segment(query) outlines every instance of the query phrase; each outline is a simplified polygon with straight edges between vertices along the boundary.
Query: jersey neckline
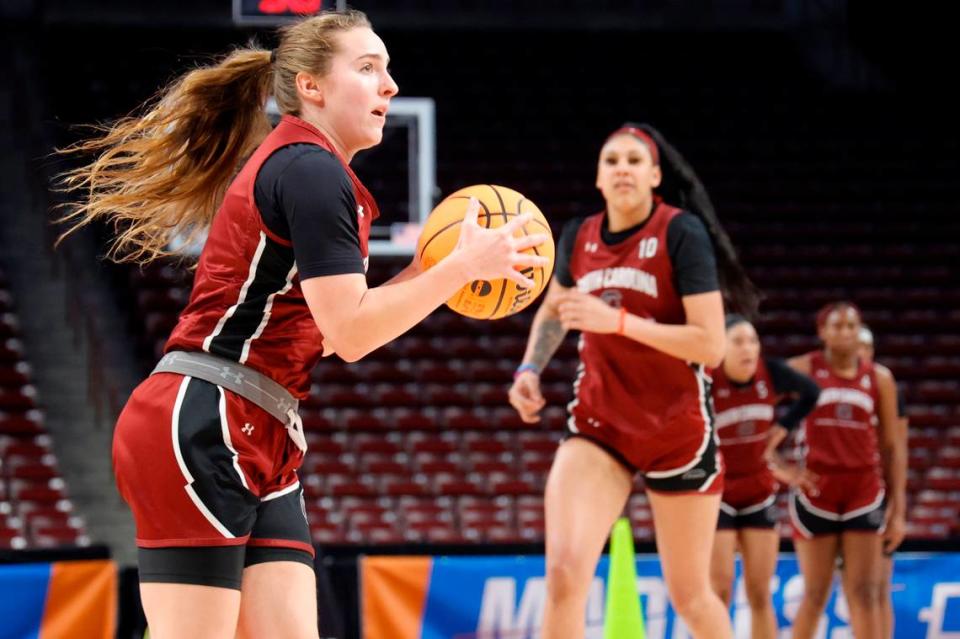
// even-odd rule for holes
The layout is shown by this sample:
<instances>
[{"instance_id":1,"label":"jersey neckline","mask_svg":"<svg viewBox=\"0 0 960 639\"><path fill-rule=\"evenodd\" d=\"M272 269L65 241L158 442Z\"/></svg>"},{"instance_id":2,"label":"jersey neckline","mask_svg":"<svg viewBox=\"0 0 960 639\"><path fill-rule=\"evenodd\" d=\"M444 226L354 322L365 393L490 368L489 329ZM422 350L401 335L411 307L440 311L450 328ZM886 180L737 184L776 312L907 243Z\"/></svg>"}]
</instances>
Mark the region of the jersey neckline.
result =
<instances>
[{"instance_id":1,"label":"jersey neckline","mask_svg":"<svg viewBox=\"0 0 960 639\"><path fill-rule=\"evenodd\" d=\"M612 232L608 230L606 208L602 213L603 217L600 228L600 236L603 243L608 246L614 246L620 244L625 241L648 225L661 210L663 203L662 199L654 195L651 212L644 220L626 229L616 232Z\"/></svg>"}]
</instances>

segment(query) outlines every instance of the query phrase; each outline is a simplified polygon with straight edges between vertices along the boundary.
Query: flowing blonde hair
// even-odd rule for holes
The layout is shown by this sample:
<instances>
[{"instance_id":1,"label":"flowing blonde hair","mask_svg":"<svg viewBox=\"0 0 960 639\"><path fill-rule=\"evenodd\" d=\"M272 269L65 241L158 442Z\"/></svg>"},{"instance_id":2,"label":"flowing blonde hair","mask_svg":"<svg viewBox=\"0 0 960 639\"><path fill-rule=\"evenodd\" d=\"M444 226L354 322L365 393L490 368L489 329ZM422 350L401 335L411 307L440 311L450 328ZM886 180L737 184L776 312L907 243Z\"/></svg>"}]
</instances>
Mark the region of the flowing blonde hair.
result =
<instances>
[{"instance_id":1,"label":"flowing blonde hair","mask_svg":"<svg viewBox=\"0 0 960 639\"><path fill-rule=\"evenodd\" d=\"M70 225L58 241L96 220L110 222L116 232L106 257L119 262L145 263L174 253L167 247L173 238L182 238L187 245L208 228L238 168L271 130L264 106L272 93L282 114L298 114L301 106L294 78L301 72L325 76L339 47L335 34L356 28L372 28L362 11L325 12L282 28L278 48L273 52L253 46L235 50L215 64L191 70L177 79L141 108L140 112L106 125L94 126L99 135L60 150L65 154L87 154L95 156L90 162L60 175L62 191L80 196L59 221Z\"/></svg>"}]
</instances>

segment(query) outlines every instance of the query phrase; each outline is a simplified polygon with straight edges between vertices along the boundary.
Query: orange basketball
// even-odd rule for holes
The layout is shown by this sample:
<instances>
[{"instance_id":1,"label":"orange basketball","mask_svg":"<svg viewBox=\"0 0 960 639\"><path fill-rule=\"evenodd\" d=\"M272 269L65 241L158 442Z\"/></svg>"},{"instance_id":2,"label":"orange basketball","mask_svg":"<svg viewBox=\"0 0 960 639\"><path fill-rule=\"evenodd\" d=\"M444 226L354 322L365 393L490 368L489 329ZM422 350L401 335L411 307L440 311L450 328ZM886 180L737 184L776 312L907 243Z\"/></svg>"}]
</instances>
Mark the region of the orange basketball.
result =
<instances>
[{"instance_id":1,"label":"orange basketball","mask_svg":"<svg viewBox=\"0 0 960 639\"><path fill-rule=\"evenodd\" d=\"M447 306L458 313L475 319L498 319L521 311L541 294L550 278L554 264L555 246L548 222L536 205L515 190L495 185L476 185L461 189L449 196L436 206L426 221L418 242L417 254L422 270L428 269L448 255L456 246L460 233L460 225L466 212L470 197L474 197L481 203L477 222L481 227L494 228L501 226L513 217L531 211L535 216L517 234L545 233L550 237L543 243L524 252L549 257L549 263L542 267L529 267L522 272L536 283L533 288L524 287L508 279L492 281L473 281L447 301Z\"/></svg>"}]
</instances>

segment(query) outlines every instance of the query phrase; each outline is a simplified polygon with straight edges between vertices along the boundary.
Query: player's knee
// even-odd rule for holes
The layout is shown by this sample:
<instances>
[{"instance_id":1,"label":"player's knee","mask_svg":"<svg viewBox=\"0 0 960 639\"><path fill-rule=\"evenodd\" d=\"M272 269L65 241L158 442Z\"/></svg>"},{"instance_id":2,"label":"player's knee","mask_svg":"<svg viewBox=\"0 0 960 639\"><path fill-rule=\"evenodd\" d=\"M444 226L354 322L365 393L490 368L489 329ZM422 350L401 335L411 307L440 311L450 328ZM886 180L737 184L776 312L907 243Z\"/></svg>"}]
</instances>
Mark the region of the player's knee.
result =
<instances>
[{"instance_id":1,"label":"player's knee","mask_svg":"<svg viewBox=\"0 0 960 639\"><path fill-rule=\"evenodd\" d=\"M752 610L758 610L763 609L771 605L771 596L767 580L746 580L745 585L746 596L749 605Z\"/></svg>"},{"instance_id":2,"label":"player's knee","mask_svg":"<svg viewBox=\"0 0 960 639\"><path fill-rule=\"evenodd\" d=\"M710 600L716 596L713 591L698 582L669 584L668 588L671 602L678 615L689 621L696 618L709 608Z\"/></svg>"},{"instance_id":3,"label":"player's knee","mask_svg":"<svg viewBox=\"0 0 960 639\"><path fill-rule=\"evenodd\" d=\"M578 555L572 546L568 548L551 548L547 561L546 572L547 594L550 599L555 601L566 600L585 594L588 590L593 573L590 567Z\"/></svg>"},{"instance_id":4,"label":"player's knee","mask_svg":"<svg viewBox=\"0 0 960 639\"><path fill-rule=\"evenodd\" d=\"M829 580L826 584L814 583L804 583L804 597L808 603L819 610L825 609L831 590L832 584Z\"/></svg>"},{"instance_id":5,"label":"player's knee","mask_svg":"<svg viewBox=\"0 0 960 639\"><path fill-rule=\"evenodd\" d=\"M890 598L891 592L891 585L889 580L885 578L881 581L879 585L880 591L880 597L882 601Z\"/></svg>"},{"instance_id":6,"label":"player's knee","mask_svg":"<svg viewBox=\"0 0 960 639\"><path fill-rule=\"evenodd\" d=\"M714 591L723 602L729 604L733 593L733 588L734 574L733 570L729 570L725 567L719 568L711 566L710 580Z\"/></svg>"},{"instance_id":7,"label":"player's knee","mask_svg":"<svg viewBox=\"0 0 960 639\"><path fill-rule=\"evenodd\" d=\"M859 607L868 608L875 608L880 606L883 592L883 585L880 581L869 579L864 579L853 582L849 596L850 603Z\"/></svg>"}]
</instances>

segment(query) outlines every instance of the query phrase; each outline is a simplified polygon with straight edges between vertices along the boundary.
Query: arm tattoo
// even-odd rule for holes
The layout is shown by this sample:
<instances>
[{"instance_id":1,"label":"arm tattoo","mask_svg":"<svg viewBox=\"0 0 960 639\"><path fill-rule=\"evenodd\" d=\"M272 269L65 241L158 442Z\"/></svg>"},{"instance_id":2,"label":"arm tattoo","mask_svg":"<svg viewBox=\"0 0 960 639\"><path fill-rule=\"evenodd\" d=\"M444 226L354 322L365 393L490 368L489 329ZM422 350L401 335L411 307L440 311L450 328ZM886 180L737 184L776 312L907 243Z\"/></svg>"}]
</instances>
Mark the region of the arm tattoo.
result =
<instances>
[{"instance_id":1,"label":"arm tattoo","mask_svg":"<svg viewBox=\"0 0 960 639\"><path fill-rule=\"evenodd\" d=\"M545 318L535 330L533 354L529 361L537 366L541 371L545 369L551 358L562 342L567 332L559 320L551 318Z\"/></svg>"}]
</instances>

